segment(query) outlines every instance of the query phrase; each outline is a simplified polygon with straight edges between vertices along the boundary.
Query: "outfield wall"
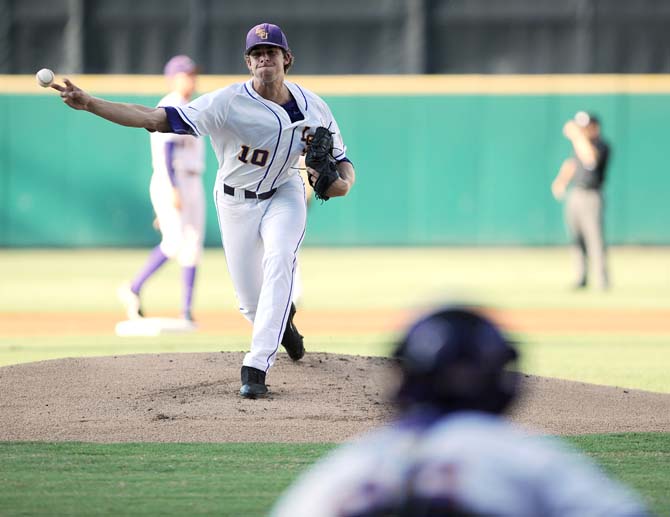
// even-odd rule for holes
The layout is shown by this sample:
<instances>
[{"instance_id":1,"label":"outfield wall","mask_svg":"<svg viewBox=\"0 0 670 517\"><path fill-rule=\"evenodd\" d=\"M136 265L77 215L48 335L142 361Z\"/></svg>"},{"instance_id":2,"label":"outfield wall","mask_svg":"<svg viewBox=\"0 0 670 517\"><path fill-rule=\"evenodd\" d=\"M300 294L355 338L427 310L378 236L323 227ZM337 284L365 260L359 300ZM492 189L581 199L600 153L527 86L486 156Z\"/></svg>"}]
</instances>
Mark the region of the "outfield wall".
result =
<instances>
[{"instance_id":1,"label":"outfield wall","mask_svg":"<svg viewBox=\"0 0 670 517\"><path fill-rule=\"evenodd\" d=\"M338 120L357 171L357 183L350 197L312 206L306 244L325 245L405 244L410 245L455 244L548 245L566 243L561 206L551 197L550 184L570 148L560 131L565 120L581 108L595 111L603 118L603 133L614 147L607 185L606 232L611 244L670 244L669 174L667 144L670 115L670 76L354 76L350 77L302 77L295 80L325 96ZM157 242L148 192L150 170L149 135L143 130L123 128L63 106L55 92L36 88L33 77L0 75L0 246L149 246ZM76 80L83 86L110 99L153 105L161 97L162 78L154 76L82 76ZM215 213L212 202L208 203L207 245L220 245ZM202 77L200 91L207 91L245 77ZM216 170L214 155L209 149L205 188L211 193Z\"/></svg>"}]
</instances>

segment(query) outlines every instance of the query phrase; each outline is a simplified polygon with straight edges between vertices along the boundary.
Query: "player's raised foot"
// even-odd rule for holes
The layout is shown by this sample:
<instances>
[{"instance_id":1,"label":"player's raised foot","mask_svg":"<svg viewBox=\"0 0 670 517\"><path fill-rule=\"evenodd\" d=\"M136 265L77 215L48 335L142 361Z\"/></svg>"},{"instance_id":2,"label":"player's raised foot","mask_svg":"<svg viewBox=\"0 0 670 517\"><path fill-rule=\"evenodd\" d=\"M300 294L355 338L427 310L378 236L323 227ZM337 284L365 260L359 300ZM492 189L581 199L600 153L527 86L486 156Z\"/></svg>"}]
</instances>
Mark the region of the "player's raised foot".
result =
<instances>
[{"instance_id":1,"label":"player's raised foot","mask_svg":"<svg viewBox=\"0 0 670 517\"><path fill-rule=\"evenodd\" d=\"M245 398L253 399L265 396L268 392L265 380L266 375L264 371L248 366L242 366L241 371L241 378L242 386L240 390L240 395Z\"/></svg>"},{"instance_id":2,"label":"player's raised foot","mask_svg":"<svg viewBox=\"0 0 670 517\"><path fill-rule=\"evenodd\" d=\"M141 307L140 296L132 290L129 283L123 283L117 290L117 297L125 308L127 319L137 319L143 317L143 313Z\"/></svg>"},{"instance_id":3,"label":"player's raised foot","mask_svg":"<svg viewBox=\"0 0 670 517\"><path fill-rule=\"evenodd\" d=\"M297 361L301 359L305 354L304 341L303 336L298 331L293 321L294 316L296 312L296 308L294 303L291 303L291 306L288 319L281 343L284 347L292 360Z\"/></svg>"}]
</instances>

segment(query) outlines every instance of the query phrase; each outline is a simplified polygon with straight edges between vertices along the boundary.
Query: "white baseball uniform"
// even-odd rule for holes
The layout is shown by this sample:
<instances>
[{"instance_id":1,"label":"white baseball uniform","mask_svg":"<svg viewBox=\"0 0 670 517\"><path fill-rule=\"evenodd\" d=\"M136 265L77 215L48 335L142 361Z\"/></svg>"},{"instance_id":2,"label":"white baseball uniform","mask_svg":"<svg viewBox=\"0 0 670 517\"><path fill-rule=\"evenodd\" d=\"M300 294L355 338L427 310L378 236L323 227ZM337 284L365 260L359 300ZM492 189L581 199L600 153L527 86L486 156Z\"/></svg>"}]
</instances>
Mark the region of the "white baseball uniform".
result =
<instances>
[{"instance_id":1,"label":"white baseball uniform","mask_svg":"<svg viewBox=\"0 0 670 517\"><path fill-rule=\"evenodd\" d=\"M325 102L315 94L289 81L284 81L296 102L302 119L293 121L286 108L257 95L250 81L235 84L200 97L187 105L176 108L181 120L176 123L168 111L168 117L173 128L183 121L194 135L209 135L219 164L214 193L222 239L229 270L242 314L253 323L251 350L244 358L243 364L266 372L274 363L290 309L298 250L304 237L306 216L304 185L297 169L298 158L304 153L307 140L319 126L328 127L334 134L334 156L339 161L346 159L345 148L337 123Z\"/></svg>"},{"instance_id":2,"label":"white baseball uniform","mask_svg":"<svg viewBox=\"0 0 670 517\"><path fill-rule=\"evenodd\" d=\"M478 412L460 412L445 416L432 423L413 417L373 432L353 443L336 450L301 477L281 498L272 512L271 517L333 517L387 515L381 510L408 509L407 504L416 511L405 515L431 515L425 508L446 506L473 514L518 517L636 516L647 515L643 505L624 487L608 478L587 459L568 450L555 439L524 434L501 417Z\"/></svg>"},{"instance_id":3,"label":"white baseball uniform","mask_svg":"<svg viewBox=\"0 0 670 517\"><path fill-rule=\"evenodd\" d=\"M151 200L155 211L162 236L160 247L165 256L169 258L176 258L180 265L187 267L197 265L201 257L204 243L205 215L205 200L202 176L205 166L205 152L203 139L192 136L155 132L150 135L152 154L153 173L150 185ZM188 103L178 93L172 92L162 99L157 106L179 106ZM179 193L181 200L181 210L175 208L173 200L173 182Z\"/></svg>"}]
</instances>

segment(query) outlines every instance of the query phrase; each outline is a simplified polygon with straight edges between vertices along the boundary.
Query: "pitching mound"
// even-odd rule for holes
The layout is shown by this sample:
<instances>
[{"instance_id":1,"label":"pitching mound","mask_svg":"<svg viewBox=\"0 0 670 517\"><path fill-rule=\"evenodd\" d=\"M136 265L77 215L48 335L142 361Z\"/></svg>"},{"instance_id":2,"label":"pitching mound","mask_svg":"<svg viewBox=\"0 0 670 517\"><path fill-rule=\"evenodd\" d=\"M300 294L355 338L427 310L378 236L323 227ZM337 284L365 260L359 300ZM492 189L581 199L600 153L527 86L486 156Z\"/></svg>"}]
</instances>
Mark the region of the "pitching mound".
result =
<instances>
[{"instance_id":1,"label":"pitching mound","mask_svg":"<svg viewBox=\"0 0 670 517\"><path fill-rule=\"evenodd\" d=\"M380 424L394 416L385 399L392 386L389 359L314 353L294 364L282 353L268 376L271 396L258 400L241 399L237 394L242 353L198 353L124 356L54 360L0 368L0 406L3 417L0 440L119 442L340 442ZM552 434L574 434L641 431L670 432L670 395L529 376L525 378L526 395L515 409L514 420Z\"/></svg>"}]
</instances>

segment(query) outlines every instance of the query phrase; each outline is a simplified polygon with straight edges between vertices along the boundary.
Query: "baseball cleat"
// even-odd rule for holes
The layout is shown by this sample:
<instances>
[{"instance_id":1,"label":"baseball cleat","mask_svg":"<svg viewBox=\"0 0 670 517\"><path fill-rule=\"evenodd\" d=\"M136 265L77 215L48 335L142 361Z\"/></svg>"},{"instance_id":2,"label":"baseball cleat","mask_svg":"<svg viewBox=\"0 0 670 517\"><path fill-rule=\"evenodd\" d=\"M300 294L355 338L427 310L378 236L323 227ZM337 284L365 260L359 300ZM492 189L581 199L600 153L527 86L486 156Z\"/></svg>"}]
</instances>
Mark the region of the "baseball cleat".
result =
<instances>
[{"instance_id":1,"label":"baseball cleat","mask_svg":"<svg viewBox=\"0 0 670 517\"><path fill-rule=\"evenodd\" d=\"M584 279L578 281L571 285L571 289L574 290L578 290L585 289L587 286L587 281Z\"/></svg>"},{"instance_id":2,"label":"baseball cleat","mask_svg":"<svg viewBox=\"0 0 670 517\"><path fill-rule=\"evenodd\" d=\"M263 371L252 367L242 366L241 371L241 378L242 386L240 390L240 395L245 398L254 399L266 395L268 391L265 381L266 373Z\"/></svg>"},{"instance_id":3,"label":"baseball cleat","mask_svg":"<svg viewBox=\"0 0 670 517\"><path fill-rule=\"evenodd\" d=\"M139 295L131 290L130 284L124 283L117 289L117 295L126 310L126 315L128 319L137 319L143 317Z\"/></svg>"},{"instance_id":4,"label":"baseball cleat","mask_svg":"<svg viewBox=\"0 0 670 517\"><path fill-rule=\"evenodd\" d=\"M184 328L188 330L193 331L197 330L198 326L191 312L190 311L182 314L181 318L183 322L184 326Z\"/></svg>"},{"instance_id":5,"label":"baseball cleat","mask_svg":"<svg viewBox=\"0 0 670 517\"><path fill-rule=\"evenodd\" d=\"M287 323L281 342L282 345L286 350L290 358L295 361L299 360L305 355L304 340L302 335L301 335L293 322L293 318L296 312L296 308L294 303L291 303L291 306Z\"/></svg>"}]
</instances>

